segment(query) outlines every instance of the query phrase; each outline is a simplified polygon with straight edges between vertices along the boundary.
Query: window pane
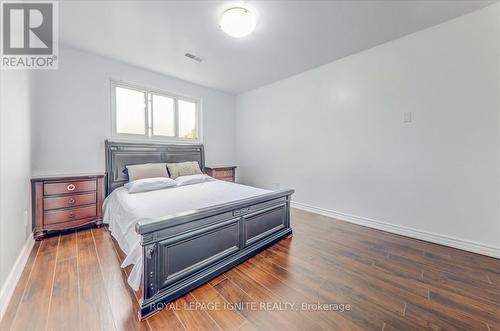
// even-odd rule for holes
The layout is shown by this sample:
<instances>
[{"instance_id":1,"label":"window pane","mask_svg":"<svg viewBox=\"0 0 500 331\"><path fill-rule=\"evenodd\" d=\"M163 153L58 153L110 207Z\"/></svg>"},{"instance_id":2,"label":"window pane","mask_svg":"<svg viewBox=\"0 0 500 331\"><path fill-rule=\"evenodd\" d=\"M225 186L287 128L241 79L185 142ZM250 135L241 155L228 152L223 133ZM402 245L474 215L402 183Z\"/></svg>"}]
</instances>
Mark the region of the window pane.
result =
<instances>
[{"instance_id":1,"label":"window pane","mask_svg":"<svg viewBox=\"0 0 500 331\"><path fill-rule=\"evenodd\" d=\"M116 127L117 133L134 134L146 134L145 129L145 93L121 87L116 87L115 90L116 101L115 99L116 109Z\"/></svg>"},{"instance_id":2,"label":"window pane","mask_svg":"<svg viewBox=\"0 0 500 331\"><path fill-rule=\"evenodd\" d=\"M193 139L197 138L196 135L196 103L182 100L178 100L178 106L179 128L179 137L184 138Z\"/></svg>"},{"instance_id":3,"label":"window pane","mask_svg":"<svg viewBox=\"0 0 500 331\"><path fill-rule=\"evenodd\" d=\"M157 95L153 95L152 103L153 105L153 134L161 136L175 136L174 121L174 99L172 98Z\"/></svg>"}]
</instances>

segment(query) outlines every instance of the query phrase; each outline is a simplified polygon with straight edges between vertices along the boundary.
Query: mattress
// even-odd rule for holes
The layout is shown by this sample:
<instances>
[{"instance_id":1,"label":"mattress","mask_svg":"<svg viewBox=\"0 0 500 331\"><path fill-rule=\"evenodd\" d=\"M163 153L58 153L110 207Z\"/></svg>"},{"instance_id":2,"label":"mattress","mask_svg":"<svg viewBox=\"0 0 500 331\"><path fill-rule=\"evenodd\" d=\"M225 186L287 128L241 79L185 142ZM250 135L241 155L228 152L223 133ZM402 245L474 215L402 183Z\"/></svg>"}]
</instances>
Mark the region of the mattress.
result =
<instances>
[{"instance_id":1,"label":"mattress","mask_svg":"<svg viewBox=\"0 0 500 331\"><path fill-rule=\"evenodd\" d=\"M121 267L134 266L128 278L128 283L134 291L140 288L143 267L142 254L139 235L135 232L135 224L139 221L147 221L169 216L181 212L213 206L224 203L257 196L271 192L266 190L218 180L189 185L173 187L154 191L131 194L123 187L115 189L105 200L103 206L103 222L109 224L109 230L126 256Z\"/></svg>"}]
</instances>

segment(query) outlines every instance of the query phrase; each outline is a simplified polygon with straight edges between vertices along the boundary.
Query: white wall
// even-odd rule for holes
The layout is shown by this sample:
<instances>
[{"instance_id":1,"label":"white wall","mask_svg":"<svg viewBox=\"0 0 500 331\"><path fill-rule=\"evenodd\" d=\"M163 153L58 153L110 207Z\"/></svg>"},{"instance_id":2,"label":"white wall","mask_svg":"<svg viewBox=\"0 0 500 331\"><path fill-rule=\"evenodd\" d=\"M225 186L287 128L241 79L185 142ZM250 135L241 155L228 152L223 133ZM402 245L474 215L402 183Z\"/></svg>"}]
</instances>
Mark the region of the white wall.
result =
<instances>
[{"instance_id":1,"label":"white wall","mask_svg":"<svg viewBox=\"0 0 500 331\"><path fill-rule=\"evenodd\" d=\"M445 23L390 42L238 96L236 121L237 151L240 182L273 189L278 186L296 188L295 201L329 210L367 218L500 248L500 3ZM413 112L413 123L403 123L403 112Z\"/></svg>"},{"instance_id":2,"label":"white wall","mask_svg":"<svg viewBox=\"0 0 500 331\"><path fill-rule=\"evenodd\" d=\"M203 117L203 140L205 147L206 163L235 163L234 132L234 119L235 97L230 95L109 59L60 46L59 70L37 71L36 76L36 109L34 113L32 166L34 175L90 173L88 172L104 172L105 165L104 154L104 140L111 137L110 89L110 79L126 81L167 91L202 98Z\"/></svg>"},{"instance_id":3,"label":"white wall","mask_svg":"<svg viewBox=\"0 0 500 331\"><path fill-rule=\"evenodd\" d=\"M5 308L3 300L10 295L5 294L6 289L4 286L7 278L31 233L31 224L28 217L30 210L30 114L32 106L33 78L32 72L21 70L17 71L4 70L0 72L0 287L2 291L0 295L0 308Z\"/></svg>"}]
</instances>

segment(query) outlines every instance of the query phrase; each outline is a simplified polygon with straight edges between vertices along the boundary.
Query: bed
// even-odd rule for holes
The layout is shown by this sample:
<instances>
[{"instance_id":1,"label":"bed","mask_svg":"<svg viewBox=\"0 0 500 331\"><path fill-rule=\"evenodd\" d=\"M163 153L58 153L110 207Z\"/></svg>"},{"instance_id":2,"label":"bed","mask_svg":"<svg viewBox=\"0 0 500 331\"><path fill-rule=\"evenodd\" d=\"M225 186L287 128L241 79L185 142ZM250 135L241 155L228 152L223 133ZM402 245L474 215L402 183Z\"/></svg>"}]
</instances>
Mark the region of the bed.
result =
<instances>
[{"instance_id":1,"label":"bed","mask_svg":"<svg viewBox=\"0 0 500 331\"><path fill-rule=\"evenodd\" d=\"M148 163L196 161L204 173L204 149L202 144L177 145L171 144L151 144L105 141L106 154L107 196L104 206L104 223L108 224L112 235L126 255L124 265L133 265L128 282L133 289L141 288L143 296L140 301L139 319L143 319L160 310L169 302L222 273L292 233L290 226L290 200L293 190L272 191L216 180L195 184L130 195L123 186L128 180L126 165Z\"/></svg>"}]
</instances>

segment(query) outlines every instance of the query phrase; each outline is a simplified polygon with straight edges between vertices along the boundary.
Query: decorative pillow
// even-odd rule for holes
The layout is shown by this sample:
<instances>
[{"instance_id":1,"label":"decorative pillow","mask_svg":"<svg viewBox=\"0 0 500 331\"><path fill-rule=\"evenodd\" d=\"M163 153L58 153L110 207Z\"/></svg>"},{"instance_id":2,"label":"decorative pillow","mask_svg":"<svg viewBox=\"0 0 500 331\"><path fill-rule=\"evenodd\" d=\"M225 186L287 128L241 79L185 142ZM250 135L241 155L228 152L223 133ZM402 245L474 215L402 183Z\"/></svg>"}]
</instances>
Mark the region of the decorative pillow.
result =
<instances>
[{"instance_id":1,"label":"decorative pillow","mask_svg":"<svg viewBox=\"0 0 500 331\"><path fill-rule=\"evenodd\" d=\"M174 179L180 176L185 176L198 174L202 174L202 172L197 161L190 161L188 162L172 163L167 163L167 167L170 174L170 177Z\"/></svg>"},{"instance_id":2,"label":"decorative pillow","mask_svg":"<svg viewBox=\"0 0 500 331\"><path fill-rule=\"evenodd\" d=\"M146 178L163 177L169 177L167 172L166 163L147 163L145 164L130 165L126 166L129 178L129 182L137 180Z\"/></svg>"},{"instance_id":3,"label":"decorative pillow","mask_svg":"<svg viewBox=\"0 0 500 331\"><path fill-rule=\"evenodd\" d=\"M197 175L181 176L178 177L174 180L177 184L177 186L181 186L186 185L199 183L214 180L213 178L207 175L203 174L195 174Z\"/></svg>"},{"instance_id":4,"label":"decorative pillow","mask_svg":"<svg viewBox=\"0 0 500 331\"><path fill-rule=\"evenodd\" d=\"M126 183L123 187L127 188L129 193L139 193L141 192L157 190L169 187L176 186L177 182L171 178L163 177L155 177L153 178L147 178L141 179Z\"/></svg>"}]
</instances>

